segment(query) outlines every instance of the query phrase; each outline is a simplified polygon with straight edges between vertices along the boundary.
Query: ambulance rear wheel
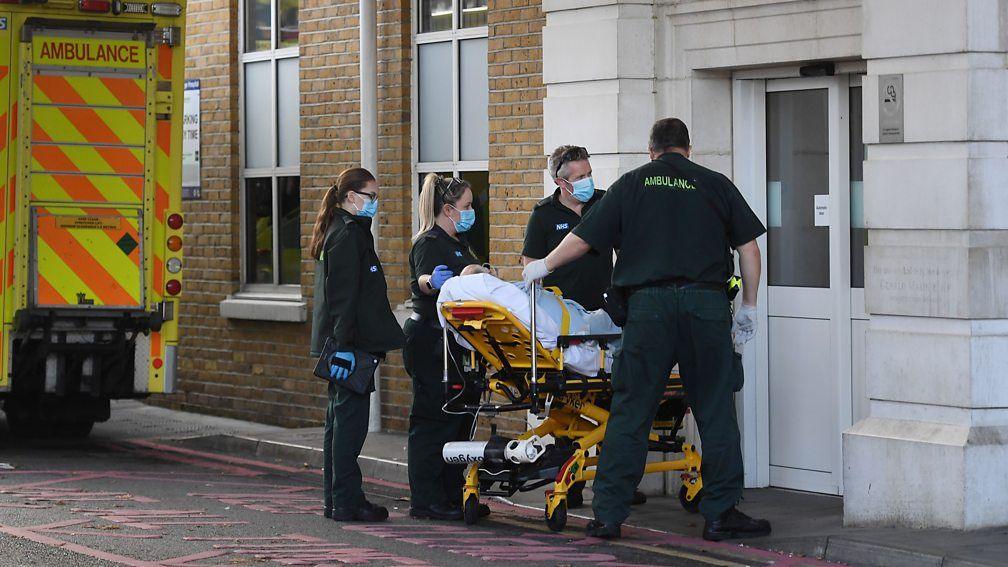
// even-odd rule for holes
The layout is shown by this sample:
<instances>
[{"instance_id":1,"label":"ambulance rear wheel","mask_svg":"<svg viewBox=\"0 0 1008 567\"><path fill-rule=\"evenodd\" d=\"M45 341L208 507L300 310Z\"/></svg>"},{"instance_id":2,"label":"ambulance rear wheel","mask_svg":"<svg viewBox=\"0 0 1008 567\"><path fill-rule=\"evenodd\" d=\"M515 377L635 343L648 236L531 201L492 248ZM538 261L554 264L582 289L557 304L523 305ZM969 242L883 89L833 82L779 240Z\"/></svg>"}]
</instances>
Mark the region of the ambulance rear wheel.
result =
<instances>
[{"instance_id":1,"label":"ambulance rear wheel","mask_svg":"<svg viewBox=\"0 0 1008 567\"><path fill-rule=\"evenodd\" d=\"M548 515L546 519L548 528L555 532L560 532L565 528L567 521L567 503L565 498L557 505L552 514Z\"/></svg>"},{"instance_id":2,"label":"ambulance rear wheel","mask_svg":"<svg viewBox=\"0 0 1008 567\"><path fill-rule=\"evenodd\" d=\"M683 484L678 494L680 503L684 510L691 513L698 513L700 502L703 496L703 491L702 487L698 493L694 496L693 500L687 500L687 487Z\"/></svg>"},{"instance_id":3,"label":"ambulance rear wheel","mask_svg":"<svg viewBox=\"0 0 1008 567\"><path fill-rule=\"evenodd\" d=\"M57 431L63 436L73 438L84 438L89 435L94 425L94 420L78 420L76 421L66 422L59 424Z\"/></svg>"},{"instance_id":4,"label":"ambulance rear wheel","mask_svg":"<svg viewBox=\"0 0 1008 567\"><path fill-rule=\"evenodd\" d=\"M463 518L466 525L472 525L476 524L479 517L479 498L475 495L470 495L465 501L463 508Z\"/></svg>"}]
</instances>

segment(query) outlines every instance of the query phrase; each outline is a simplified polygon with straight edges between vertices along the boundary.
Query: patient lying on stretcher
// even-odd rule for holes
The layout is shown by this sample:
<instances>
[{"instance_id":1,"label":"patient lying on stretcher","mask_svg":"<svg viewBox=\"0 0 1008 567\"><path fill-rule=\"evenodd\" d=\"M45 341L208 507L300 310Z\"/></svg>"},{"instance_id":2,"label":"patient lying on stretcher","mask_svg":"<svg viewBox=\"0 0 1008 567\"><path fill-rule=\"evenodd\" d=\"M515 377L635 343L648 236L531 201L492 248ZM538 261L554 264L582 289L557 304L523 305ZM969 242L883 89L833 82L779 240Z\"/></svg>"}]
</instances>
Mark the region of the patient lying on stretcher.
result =
<instances>
[{"instance_id":1,"label":"patient lying on stretcher","mask_svg":"<svg viewBox=\"0 0 1008 567\"><path fill-rule=\"evenodd\" d=\"M529 327L531 318L528 291L524 283L510 283L491 275L487 269L478 265L469 265L459 275L450 279L442 286L437 302L442 325L446 323L440 312L440 305L445 302L462 301L483 301L496 303L509 311L520 321ZM558 335L619 334L620 330L603 310L588 311L572 300L564 299L547 290L541 290L537 296L537 338L546 349L556 348ZM565 347L563 354L564 364L567 369L588 376L596 376L600 368L599 346L594 340ZM618 345L610 345L605 361L605 369L610 371L612 352ZM459 344L472 350L463 338L456 336ZM567 329L563 329L565 311L568 317Z\"/></svg>"}]
</instances>

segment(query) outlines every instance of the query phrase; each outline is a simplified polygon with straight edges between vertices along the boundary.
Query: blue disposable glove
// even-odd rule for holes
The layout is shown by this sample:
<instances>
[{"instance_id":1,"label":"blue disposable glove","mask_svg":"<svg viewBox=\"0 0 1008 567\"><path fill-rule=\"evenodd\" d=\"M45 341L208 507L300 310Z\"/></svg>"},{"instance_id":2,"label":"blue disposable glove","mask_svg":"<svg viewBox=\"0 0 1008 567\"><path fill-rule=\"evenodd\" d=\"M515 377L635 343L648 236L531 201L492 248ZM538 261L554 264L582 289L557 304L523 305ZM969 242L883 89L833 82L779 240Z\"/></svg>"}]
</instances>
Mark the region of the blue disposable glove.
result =
<instances>
[{"instance_id":1,"label":"blue disposable glove","mask_svg":"<svg viewBox=\"0 0 1008 567\"><path fill-rule=\"evenodd\" d=\"M330 375L332 379L340 381L346 380L354 370L355 366L355 357L353 352L345 351L341 351L333 354L330 360ZM337 359L349 366L349 368L337 363Z\"/></svg>"},{"instance_id":2,"label":"blue disposable glove","mask_svg":"<svg viewBox=\"0 0 1008 567\"><path fill-rule=\"evenodd\" d=\"M436 289L440 289L446 281L455 275L446 265L437 265L431 275L430 280L431 285Z\"/></svg>"}]
</instances>

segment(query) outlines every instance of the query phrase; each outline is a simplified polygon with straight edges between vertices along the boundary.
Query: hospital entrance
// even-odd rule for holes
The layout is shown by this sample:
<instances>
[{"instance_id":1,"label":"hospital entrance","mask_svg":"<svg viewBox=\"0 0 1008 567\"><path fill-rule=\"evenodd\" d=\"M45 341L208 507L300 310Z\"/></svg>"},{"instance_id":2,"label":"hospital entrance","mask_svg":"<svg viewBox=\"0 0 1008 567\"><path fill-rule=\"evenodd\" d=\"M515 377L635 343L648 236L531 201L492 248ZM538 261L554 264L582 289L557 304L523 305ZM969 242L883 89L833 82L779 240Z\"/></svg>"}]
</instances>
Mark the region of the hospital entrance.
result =
<instances>
[{"instance_id":1,"label":"hospital entrance","mask_svg":"<svg viewBox=\"0 0 1008 567\"><path fill-rule=\"evenodd\" d=\"M740 189L769 230L760 240L764 269L760 301L760 330L745 356L746 385L738 400L748 486L769 486L843 495L842 432L867 414L865 368L864 247L868 239L863 217L863 178L862 107L860 74L821 77L777 79L737 78L733 81L734 177Z\"/></svg>"}]
</instances>

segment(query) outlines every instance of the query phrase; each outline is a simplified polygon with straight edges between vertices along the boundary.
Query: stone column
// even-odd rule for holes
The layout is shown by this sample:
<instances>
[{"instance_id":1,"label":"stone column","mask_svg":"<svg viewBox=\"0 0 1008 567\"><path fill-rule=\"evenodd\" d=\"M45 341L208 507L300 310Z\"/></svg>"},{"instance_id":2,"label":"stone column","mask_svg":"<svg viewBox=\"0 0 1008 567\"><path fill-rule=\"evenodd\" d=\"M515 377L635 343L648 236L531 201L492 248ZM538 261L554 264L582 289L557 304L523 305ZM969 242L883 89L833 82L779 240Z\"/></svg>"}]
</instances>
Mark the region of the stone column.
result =
<instances>
[{"instance_id":1,"label":"stone column","mask_svg":"<svg viewBox=\"0 0 1008 567\"><path fill-rule=\"evenodd\" d=\"M560 144L583 145L589 150L596 183L604 188L615 181L621 174L647 161L647 133L655 117L655 28L653 0L542 0L547 25L543 28L543 80L547 90L543 108L544 120L544 151L547 155ZM553 189L550 181L546 188Z\"/></svg>"},{"instance_id":2,"label":"stone column","mask_svg":"<svg viewBox=\"0 0 1008 567\"><path fill-rule=\"evenodd\" d=\"M889 525L967 529L1008 524L1008 156L1008 73L1005 61L1008 0L865 0L863 46L868 72L864 82L864 134L868 149L865 167L865 217L870 232L866 260L866 302L871 318L868 334L867 377L871 415L844 433L844 518L847 525ZM893 74L903 75L903 143L879 143L879 77Z\"/></svg>"}]
</instances>

